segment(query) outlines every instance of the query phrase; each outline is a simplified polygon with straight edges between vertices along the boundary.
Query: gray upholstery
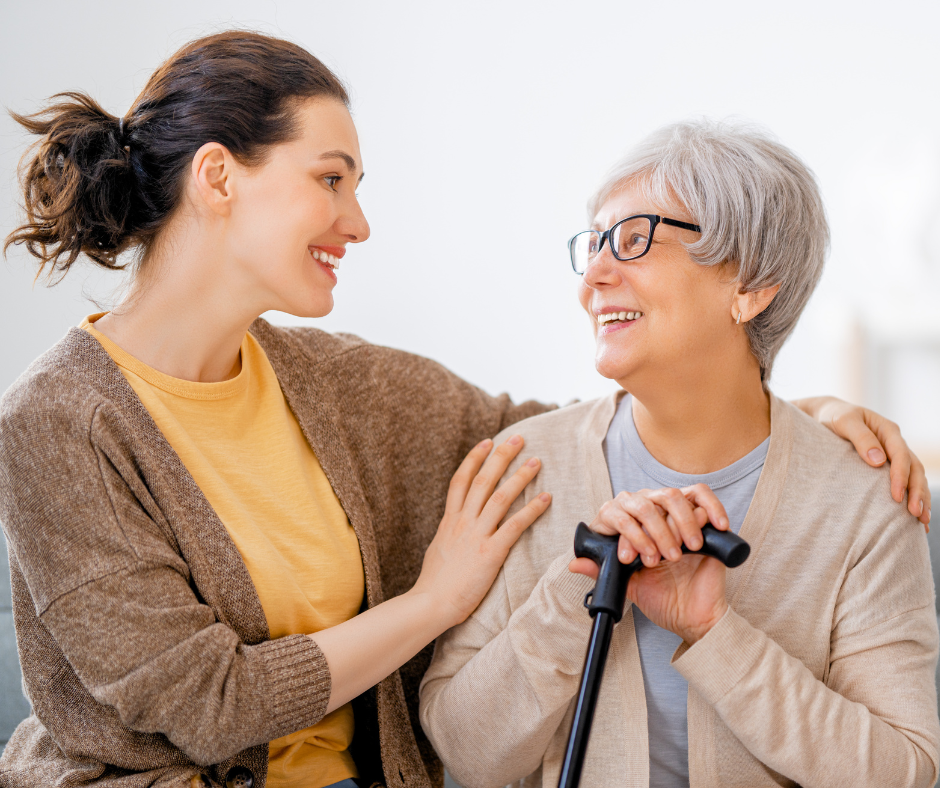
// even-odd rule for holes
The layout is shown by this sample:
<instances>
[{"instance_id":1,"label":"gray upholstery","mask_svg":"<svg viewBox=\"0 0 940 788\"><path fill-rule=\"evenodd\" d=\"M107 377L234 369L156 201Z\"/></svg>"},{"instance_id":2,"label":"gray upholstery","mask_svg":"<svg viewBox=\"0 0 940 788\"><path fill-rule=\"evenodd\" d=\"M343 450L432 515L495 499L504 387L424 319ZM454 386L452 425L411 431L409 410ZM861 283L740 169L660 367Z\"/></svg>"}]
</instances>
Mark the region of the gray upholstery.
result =
<instances>
[{"instance_id":1,"label":"gray upholstery","mask_svg":"<svg viewBox=\"0 0 940 788\"><path fill-rule=\"evenodd\" d=\"M0 751L14 729L29 713L29 704L23 694L12 619L10 582L5 539L0 535Z\"/></svg>"}]
</instances>

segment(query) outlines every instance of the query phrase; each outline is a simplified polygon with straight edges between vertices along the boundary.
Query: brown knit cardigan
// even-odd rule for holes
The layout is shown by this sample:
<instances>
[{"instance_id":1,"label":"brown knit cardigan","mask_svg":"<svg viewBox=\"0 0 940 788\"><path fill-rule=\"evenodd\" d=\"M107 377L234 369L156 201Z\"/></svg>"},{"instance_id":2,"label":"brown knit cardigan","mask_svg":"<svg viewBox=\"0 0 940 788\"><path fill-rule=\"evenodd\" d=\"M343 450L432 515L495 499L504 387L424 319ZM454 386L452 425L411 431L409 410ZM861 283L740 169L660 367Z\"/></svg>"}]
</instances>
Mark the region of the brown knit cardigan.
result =
<instances>
[{"instance_id":1,"label":"brown knit cardigan","mask_svg":"<svg viewBox=\"0 0 940 788\"><path fill-rule=\"evenodd\" d=\"M0 400L0 517L9 543L15 626L31 716L16 729L0 761L0 787L75 786L180 786L199 773L207 783L224 785L249 769L255 788L265 786L269 741L318 722L330 697L330 674L323 654L310 638L299 634L271 641L262 607L241 556L217 515L107 353L89 333L75 329L33 364ZM289 404L359 537L369 607L409 590L419 574L424 553L442 517L448 481L466 452L478 441L547 408L534 402L515 407L505 395L493 398L428 359L317 330L275 328L259 318L250 329L269 357ZM430 647L356 701L353 754L364 782L427 788L443 784L443 769L417 722L417 688L430 657Z\"/></svg>"}]
</instances>

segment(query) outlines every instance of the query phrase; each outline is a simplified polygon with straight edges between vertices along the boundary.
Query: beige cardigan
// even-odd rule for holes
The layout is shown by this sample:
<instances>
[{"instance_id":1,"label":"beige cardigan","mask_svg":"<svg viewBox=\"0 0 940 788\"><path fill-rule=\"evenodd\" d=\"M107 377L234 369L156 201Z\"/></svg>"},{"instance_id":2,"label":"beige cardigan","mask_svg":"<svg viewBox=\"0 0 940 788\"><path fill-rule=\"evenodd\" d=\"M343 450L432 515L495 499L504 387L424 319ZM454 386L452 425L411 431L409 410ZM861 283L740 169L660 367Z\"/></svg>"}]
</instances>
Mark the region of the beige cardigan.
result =
<instances>
[{"instance_id":1,"label":"beige cardigan","mask_svg":"<svg viewBox=\"0 0 940 788\"><path fill-rule=\"evenodd\" d=\"M749 562L728 573L727 594L731 610L699 643L678 648L671 663L687 680L690 786L723 786L934 786L940 738L934 676L939 647L932 578L924 529L887 495L888 471L868 468L848 445L790 405L773 398L771 445L757 489L740 533L753 546ZM543 470L526 492L527 501L545 489L554 493L552 508L518 541L487 598L466 622L439 639L431 666L422 683L420 717L426 732L454 777L466 787L515 785L556 787L591 623L582 602L593 581L567 571L577 521L589 521L612 493L602 443L616 408L617 395L533 418L513 427L528 443L510 471L534 454L543 460ZM585 787L648 786L648 737L643 679L630 608L615 629L581 784Z\"/></svg>"}]
</instances>

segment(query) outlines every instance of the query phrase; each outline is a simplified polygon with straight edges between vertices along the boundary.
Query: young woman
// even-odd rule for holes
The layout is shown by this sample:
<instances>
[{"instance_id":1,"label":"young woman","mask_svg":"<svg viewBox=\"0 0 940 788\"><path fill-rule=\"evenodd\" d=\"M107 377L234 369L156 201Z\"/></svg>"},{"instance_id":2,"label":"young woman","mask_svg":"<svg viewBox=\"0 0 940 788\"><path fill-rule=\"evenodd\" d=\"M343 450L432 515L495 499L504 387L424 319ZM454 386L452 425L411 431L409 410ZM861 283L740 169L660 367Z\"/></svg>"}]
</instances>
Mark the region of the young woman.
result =
<instances>
[{"instance_id":1,"label":"young woman","mask_svg":"<svg viewBox=\"0 0 940 788\"><path fill-rule=\"evenodd\" d=\"M0 517L9 541L18 647L33 715L16 730L0 761L0 785L220 785L318 787L336 784L440 785L443 769L415 722L417 689L434 638L466 617L484 595L515 538L550 505L545 492L500 526L509 506L540 468L533 458L497 491L496 483L523 445L515 436L493 450L488 437L547 406L491 397L427 359L314 330L278 329L258 318L272 308L300 316L327 315L346 246L366 240L370 230L354 195L363 164L343 87L319 61L293 43L232 31L192 42L159 68L125 117L114 118L82 94L63 94L45 112L18 120L41 139L23 174L28 221L7 242L25 244L47 271L64 275L82 254L106 268L118 268L118 254L134 249L138 264L129 296L113 313L91 316L33 364L4 396L0 410ZM837 419L863 452L888 450L901 494L911 477L913 499L927 500L921 472L892 425L830 400L805 405L822 419ZM863 424L883 429L880 442Z\"/></svg>"}]
</instances>

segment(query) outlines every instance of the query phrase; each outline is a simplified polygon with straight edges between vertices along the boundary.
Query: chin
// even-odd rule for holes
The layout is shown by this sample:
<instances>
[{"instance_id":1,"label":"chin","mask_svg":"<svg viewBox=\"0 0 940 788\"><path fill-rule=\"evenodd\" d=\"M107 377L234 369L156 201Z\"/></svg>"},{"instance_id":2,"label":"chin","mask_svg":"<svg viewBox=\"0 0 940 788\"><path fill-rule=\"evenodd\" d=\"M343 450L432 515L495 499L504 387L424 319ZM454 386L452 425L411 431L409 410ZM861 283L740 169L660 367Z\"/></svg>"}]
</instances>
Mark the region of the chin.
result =
<instances>
[{"instance_id":1,"label":"chin","mask_svg":"<svg viewBox=\"0 0 940 788\"><path fill-rule=\"evenodd\" d=\"M317 293L317 297L308 300L304 302L293 301L289 301L279 310L296 317L307 318L319 318L324 317L332 311L334 305L332 294Z\"/></svg>"},{"instance_id":2,"label":"chin","mask_svg":"<svg viewBox=\"0 0 940 788\"><path fill-rule=\"evenodd\" d=\"M604 377L618 382L627 378L636 371L638 364L636 360L628 356L631 354L614 353L598 349L595 359L595 367L598 373Z\"/></svg>"}]
</instances>

